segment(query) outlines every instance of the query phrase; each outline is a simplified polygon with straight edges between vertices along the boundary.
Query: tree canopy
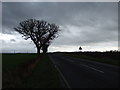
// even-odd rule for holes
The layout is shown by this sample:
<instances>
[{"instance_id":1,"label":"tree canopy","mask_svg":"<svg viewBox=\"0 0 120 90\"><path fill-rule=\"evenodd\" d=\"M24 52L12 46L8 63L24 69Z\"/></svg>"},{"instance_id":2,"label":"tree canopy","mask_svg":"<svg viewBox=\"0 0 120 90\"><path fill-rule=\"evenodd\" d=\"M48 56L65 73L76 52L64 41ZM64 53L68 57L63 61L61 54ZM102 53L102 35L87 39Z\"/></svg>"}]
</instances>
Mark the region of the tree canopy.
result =
<instances>
[{"instance_id":1,"label":"tree canopy","mask_svg":"<svg viewBox=\"0 0 120 90\"><path fill-rule=\"evenodd\" d=\"M59 26L53 23L51 24L46 21L42 20L30 19L23 21L19 23L19 26L14 28L16 31L23 35L24 39L26 40L30 38L34 43L36 45L37 49L37 53L40 53L40 49L42 49L45 54L47 51L48 46L50 45L52 40L58 36L58 31L60 31Z\"/></svg>"}]
</instances>

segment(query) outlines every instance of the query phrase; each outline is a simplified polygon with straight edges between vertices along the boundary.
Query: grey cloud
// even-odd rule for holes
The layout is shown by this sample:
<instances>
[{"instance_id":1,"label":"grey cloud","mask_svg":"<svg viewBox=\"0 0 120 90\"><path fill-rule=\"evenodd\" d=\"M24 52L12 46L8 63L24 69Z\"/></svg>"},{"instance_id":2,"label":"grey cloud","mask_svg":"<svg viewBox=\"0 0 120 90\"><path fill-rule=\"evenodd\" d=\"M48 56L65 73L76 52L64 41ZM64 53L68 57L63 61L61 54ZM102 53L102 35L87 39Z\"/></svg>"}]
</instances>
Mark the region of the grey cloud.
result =
<instances>
[{"instance_id":1,"label":"grey cloud","mask_svg":"<svg viewBox=\"0 0 120 90\"><path fill-rule=\"evenodd\" d=\"M94 6L97 6L93 3L66 3L68 2L60 3L50 3L44 2L46 3L38 2L22 2L6 3L4 1L3 6L3 26L7 27L11 29L13 28L11 27L15 27L20 21L30 18L33 18L44 19L48 21L53 22L64 25L65 24L68 22L70 22L71 19L80 12L83 13L84 11L85 10L90 9L92 10Z\"/></svg>"},{"instance_id":2,"label":"grey cloud","mask_svg":"<svg viewBox=\"0 0 120 90\"><path fill-rule=\"evenodd\" d=\"M9 40L12 42L16 42L16 40L14 39Z\"/></svg>"},{"instance_id":3,"label":"grey cloud","mask_svg":"<svg viewBox=\"0 0 120 90\"><path fill-rule=\"evenodd\" d=\"M3 26L3 33L11 34L15 33L14 32L13 28L17 26L18 26L19 22L30 18L42 19L47 21L50 22L55 23L61 26L62 32L61 30L60 35L53 43L53 45L78 45L80 44L85 45L89 44L106 42L117 41L118 39L118 6L117 2L112 3L108 2L63 2L22 2L20 3L16 2L11 3L7 2L4 2L2 6Z\"/></svg>"},{"instance_id":4,"label":"grey cloud","mask_svg":"<svg viewBox=\"0 0 120 90\"><path fill-rule=\"evenodd\" d=\"M0 1L0 33L2 33L2 3Z\"/></svg>"},{"instance_id":5,"label":"grey cloud","mask_svg":"<svg viewBox=\"0 0 120 90\"><path fill-rule=\"evenodd\" d=\"M84 20L81 20L85 22L86 24L85 20L87 19L90 19L90 21L94 19L95 20L98 14L101 18L102 17L103 18L106 12L107 13L114 14L114 11L116 14L116 8L117 8L114 4L116 3L105 3L107 4L101 3L85 3L79 2L81 3L75 2L71 3L66 2L62 3L52 3L44 2L46 3L40 2L23 2L5 3L4 1L3 6L3 25L6 25L7 23L7 26L12 24L12 25L16 23L22 21L20 20L24 20L28 18L34 18L45 19L49 21L64 25L64 23L73 22L73 18L76 16L81 17L79 16L83 16L80 18L86 19ZM103 15L99 15L100 14L102 14L103 12ZM109 15L112 16L114 17L114 15ZM112 12L112 13L109 12L113 11ZM108 10L103 10L106 9ZM79 18L78 19L79 21Z\"/></svg>"},{"instance_id":6,"label":"grey cloud","mask_svg":"<svg viewBox=\"0 0 120 90\"><path fill-rule=\"evenodd\" d=\"M4 2L17 2L15 1L20 2L29 2L27 1L32 2L118 2L120 0L4 0Z\"/></svg>"}]
</instances>

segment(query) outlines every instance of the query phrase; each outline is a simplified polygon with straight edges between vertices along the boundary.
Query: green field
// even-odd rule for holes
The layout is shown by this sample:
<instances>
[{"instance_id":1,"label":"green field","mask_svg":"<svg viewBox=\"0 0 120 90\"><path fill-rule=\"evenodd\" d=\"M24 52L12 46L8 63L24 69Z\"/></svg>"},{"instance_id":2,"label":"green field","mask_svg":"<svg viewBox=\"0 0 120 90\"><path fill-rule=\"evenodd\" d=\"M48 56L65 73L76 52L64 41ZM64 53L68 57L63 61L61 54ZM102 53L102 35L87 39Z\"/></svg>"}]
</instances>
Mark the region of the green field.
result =
<instances>
[{"instance_id":1,"label":"green field","mask_svg":"<svg viewBox=\"0 0 120 90\"><path fill-rule=\"evenodd\" d=\"M31 59L36 57L38 55L34 54L2 54L2 66L3 64L2 68L4 69L9 68L15 68L18 64L23 63Z\"/></svg>"},{"instance_id":2,"label":"green field","mask_svg":"<svg viewBox=\"0 0 120 90\"><path fill-rule=\"evenodd\" d=\"M64 55L66 55L78 58L90 60L103 63L115 65L120 66L120 58L119 60L120 53L118 52L71 52L69 53L64 53Z\"/></svg>"},{"instance_id":3,"label":"green field","mask_svg":"<svg viewBox=\"0 0 120 90\"><path fill-rule=\"evenodd\" d=\"M3 88L57 88L62 87L61 84L59 76L59 74L55 68L54 67L52 63L49 59L47 53L46 55L40 54L41 55L33 54L2 54L2 85Z\"/></svg>"}]
</instances>

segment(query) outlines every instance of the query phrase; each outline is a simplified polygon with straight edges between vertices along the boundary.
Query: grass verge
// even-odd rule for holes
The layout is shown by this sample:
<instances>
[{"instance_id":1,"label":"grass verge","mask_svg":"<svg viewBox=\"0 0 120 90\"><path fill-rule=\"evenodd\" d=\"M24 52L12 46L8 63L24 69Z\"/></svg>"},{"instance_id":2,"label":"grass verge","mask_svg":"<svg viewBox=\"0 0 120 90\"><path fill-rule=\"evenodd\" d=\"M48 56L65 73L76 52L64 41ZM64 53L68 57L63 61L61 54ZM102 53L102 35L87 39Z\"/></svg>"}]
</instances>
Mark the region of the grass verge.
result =
<instances>
[{"instance_id":1,"label":"grass verge","mask_svg":"<svg viewBox=\"0 0 120 90\"><path fill-rule=\"evenodd\" d=\"M27 83L26 87L29 88L60 88L61 86L59 75L59 74L53 65L53 64L49 58L47 54L43 54L42 57L43 57L41 61L40 59L40 61L33 72L33 73L28 79L26 83Z\"/></svg>"},{"instance_id":2,"label":"grass verge","mask_svg":"<svg viewBox=\"0 0 120 90\"><path fill-rule=\"evenodd\" d=\"M13 69L18 65L25 62L30 60L31 59L36 57L38 55L36 54L2 54L2 69L9 68L9 69Z\"/></svg>"},{"instance_id":3,"label":"grass verge","mask_svg":"<svg viewBox=\"0 0 120 90\"><path fill-rule=\"evenodd\" d=\"M38 55L36 54L4 54L3 57L2 62L3 60L3 66L2 64L3 68L4 68L2 74L3 72L2 84L3 82L3 88L58 88L62 87L61 84L59 76L59 74L55 68L54 67L54 66L51 61L47 55L48 54L41 54L38 56L40 57L35 60L38 62L34 62L35 59L31 60L31 58L33 58ZM25 72L26 76L24 78L24 74ZM25 66L24 68L21 66ZM31 68L32 66L32 70ZM31 63L32 62L34 63ZM17 68L19 69L16 69Z\"/></svg>"}]
</instances>

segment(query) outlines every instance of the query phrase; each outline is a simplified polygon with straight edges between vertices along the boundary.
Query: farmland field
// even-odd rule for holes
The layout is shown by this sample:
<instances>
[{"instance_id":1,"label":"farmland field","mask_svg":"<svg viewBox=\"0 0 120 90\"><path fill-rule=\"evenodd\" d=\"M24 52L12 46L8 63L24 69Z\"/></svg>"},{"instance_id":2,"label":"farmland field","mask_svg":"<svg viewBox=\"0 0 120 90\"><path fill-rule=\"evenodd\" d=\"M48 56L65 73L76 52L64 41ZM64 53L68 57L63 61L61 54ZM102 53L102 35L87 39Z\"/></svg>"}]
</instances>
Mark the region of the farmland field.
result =
<instances>
[{"instance_id":1,"label":"farmland field","mask_svg":"<svg viewBox=\"0 0 120 90\"><path fill-rule=\"evenodd\" d=\"M9 68L15 68L18 64L23 63L31 59L32 58L34 58L38 55L34 54L2 54L2 66L3 64L2 68L4 69Z\"/></svg>"},{"instance_id":2,"label":"farmland field","mask_svg":"<svg viewBox=\"0 0 120 90\"><path fill-rule=\"evenodd\" d=\"M59 77L58 73L54 67L52 63L49 59L47 55L39 54L41 55L33 54L3 54L2 57L2 87L5 88L53 88L51 87L56 88L61 87L59 79Z\"/></svg>"}]
</instances>

